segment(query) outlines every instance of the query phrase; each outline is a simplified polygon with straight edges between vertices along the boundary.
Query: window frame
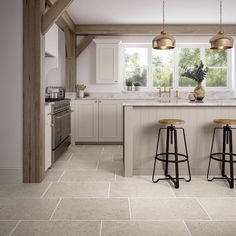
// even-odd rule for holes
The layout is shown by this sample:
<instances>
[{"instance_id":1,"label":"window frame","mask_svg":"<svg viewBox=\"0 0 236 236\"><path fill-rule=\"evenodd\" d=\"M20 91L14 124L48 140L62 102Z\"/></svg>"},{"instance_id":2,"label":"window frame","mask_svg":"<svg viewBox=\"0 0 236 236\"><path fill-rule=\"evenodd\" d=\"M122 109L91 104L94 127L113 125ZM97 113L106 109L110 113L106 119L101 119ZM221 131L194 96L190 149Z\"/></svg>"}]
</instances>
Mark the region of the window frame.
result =
<instances>
[{"instance_id":1,"label":"window frame","mask_svg":"<svg viewBox=\"0 0 236 236\"><path fill-rule=\"evenodd\" d=\"M147 50L148 55L147 76L147 87L141 86L140 85L141 91L156 91L157 87L153 87L152 72L153 68L152 67L152 45L149 43L123 43L121 48L121 52L122 70L121 69L122 80L124 88L125 88L125 81L124 77L125 67L125 48L146 48ZM175 89L183 91L191 90L195 87L183 87L179 86L179 75L178 71L179 61L177 50L181 48L199 48L200 50L200 60L201 60L205 63L205 49L209 49L209 44L205 43L178 43L173 51L174 51L174 57L173 80L173 84L172 88ZM212 87L206 86L206 83L204 79L203 83L203 86L205 86L206 90L216 91L233 90L233 51L231 50L227 50L227 86L225 87ZM216 67L219 68L221 67Z\"/></svg>"}]
</instances>

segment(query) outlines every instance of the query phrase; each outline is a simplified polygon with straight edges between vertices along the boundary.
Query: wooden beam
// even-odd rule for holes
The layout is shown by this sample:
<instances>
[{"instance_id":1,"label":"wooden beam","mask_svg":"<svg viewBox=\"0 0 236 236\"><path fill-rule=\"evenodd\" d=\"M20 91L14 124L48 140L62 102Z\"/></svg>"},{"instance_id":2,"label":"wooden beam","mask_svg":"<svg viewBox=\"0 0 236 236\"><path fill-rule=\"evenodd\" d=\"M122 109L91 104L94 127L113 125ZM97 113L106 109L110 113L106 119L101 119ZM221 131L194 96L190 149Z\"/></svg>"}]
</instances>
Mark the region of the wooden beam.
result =
<instances>
[{"instance_id":1,"label":"wooden beam","mask_svg":"<svg viewBox=\"0 0 236 236\"><path fill-rule=\"evenodd\" d=\"M66 79L65 86L65 90L68 92L75 92L76 80L76 56L75 52L76 46L76 35L72 32L71 32L69 28L65 28L64 32L65 34L65 38L66 56L66 76L65 81Z\"/></svg>"},{"instance_id":2,"label":"wooden beam","mask_svg":"<svg viewBox=\"0 0 236 236\"><path fill-rule=\"evenodd\" d=\"M45 173L44 169L45 151L44 142L45 138L44 129L45 124L44 107L44 87L45 78L44 71L44 56L45 52L44 45L44 36L41 32L41 17L45 8L45 4L44 0L23 0L23 181L26 183L41 182Z\"/></svg>"},{"instance_id":3,"label":"wooden beam","mask_svg":"<svg viewBox=\"0 0 236 236\"><path fill-rule=\"evenodd\" d=\"M107 35L112 36L112 35L116 36L143 35L155 35L159 34L162 30L162 25L148 24L120 24L112 25L76 25L75 30L75 35ZM166 25L166 31L174 35L212 35L216 34L219 30L219 26L214 24L197 25L195 24L179 24L173 25ZM236 35L236 25L234 24L228 25L223 25L224 32L232 35Z\"/></svg>"},{"instance_id":4,"label":"wooden beam","mask_svg":"<svg viewBox=\"0 0 236 236\"><path fill-rule=\"evenodd\" d=\"M75 29L75 25L73 21L67 12L66 10L59 18L56 22L56 23L64 32L64 28L67 27L68 27L73 33ZM46 0L46 3L48 7L52 7L52 5L57 1L55 0Z\"/></svg>"},{"instance_id":5,"label":"wooden beam","mask_svg":"<svg viewBox=\"0 0 236 236\"><path fill-rule=\"evenodd\" d=\"M76 57L78 57L87 47L92 41L95 37L93 36L85 36L83 40L76 48Z\"/></svg>"},{"instance_id":6,"label":"wooden beam","mask_svg":"<svg viewBox=\"0 0 236 236\"><path fill-rule=\"evenodd\" d=\"M50 28L58 19L69 6L70 4L74 0L57 0L46 13L42 15L42 33L45 34Z\"/></svg>"}]
</instances>

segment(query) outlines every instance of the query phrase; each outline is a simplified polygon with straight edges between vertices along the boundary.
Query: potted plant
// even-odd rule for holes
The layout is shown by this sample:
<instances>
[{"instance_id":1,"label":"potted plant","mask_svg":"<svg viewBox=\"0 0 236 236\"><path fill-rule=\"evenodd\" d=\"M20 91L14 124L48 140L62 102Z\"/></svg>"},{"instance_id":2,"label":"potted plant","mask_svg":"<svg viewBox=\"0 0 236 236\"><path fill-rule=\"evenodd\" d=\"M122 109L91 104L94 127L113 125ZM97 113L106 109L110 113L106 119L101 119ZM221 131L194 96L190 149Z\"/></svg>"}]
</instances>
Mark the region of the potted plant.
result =
<instances>
[{"instance_id":1,"label":"potted plant","mask_svg":"<svg viewBox=\"0 0 236 236\"><path fill-rule=\"evenodd\" d=\"M136 81L134 83L135 91L139 91L141 84L140 82Z\"/></svg>"},{"instance_id":2,"label":"potted plant","mask_svg":"<svg viewBox=\"0 0 236 236\"><path fill-rule=\"evenodd\" d=\"M131 79L127 79L125 82L127 87L127 91L132 91L133 81Z\"/></svg>"},{"instance_id":3,"label":"potted plant","mask_svg":"<svg viewBox=\"0 0 236 236\"><path fill-rule=\"evenodd\" d=\"M203 86L202 85L203 80L206 78L206 75L208 71L208 67L204 67L204 65L202 61L201 60L199 65L195 65L193 69L189 68L186 66L184 66L182 67L184 71L181 75L188 78L196 81L197 83L197 85L194 90L194 95L197 101L198 100L203 100L203 99L205 96L205 90Z\"/></svg>"}]
</instances>

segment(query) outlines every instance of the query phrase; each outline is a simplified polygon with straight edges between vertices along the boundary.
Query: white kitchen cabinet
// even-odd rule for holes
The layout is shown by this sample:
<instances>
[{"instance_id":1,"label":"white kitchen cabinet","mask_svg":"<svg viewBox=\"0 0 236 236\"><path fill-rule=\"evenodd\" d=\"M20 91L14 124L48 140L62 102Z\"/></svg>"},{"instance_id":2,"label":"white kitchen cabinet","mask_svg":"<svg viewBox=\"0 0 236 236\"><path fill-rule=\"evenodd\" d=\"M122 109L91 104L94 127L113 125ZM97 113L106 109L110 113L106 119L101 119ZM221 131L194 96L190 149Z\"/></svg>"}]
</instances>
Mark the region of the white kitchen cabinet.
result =
<instances>
[{"instance_id":1,"label":"white kitchen cabinet","mask_svg":"<svg viewBox=\"0 0 236 236\"><path fill-rule=\"evenodd\" d=\"M103 142L107 143L112 142L122 142L123 138L123 121L122 102L119 100L76 100L75 103L75 108L76 112L74 122L73 122L75 130L75 142Z\"/></svg>"},{"instance_id":2,"label":"white kitchen cabinet","mask_svg":"<svg viewBox=\"0 0 236 236\"><path fill-rule=\"evenodd\" d=\"M123 118L122 105L121 101L109 100L99 100L99 141L102 142L122 142L122 136L123 132L121 131L123 130L122 123Z\"/></svg>"},{"instance_id":3,"label":"white kitchen cabinet","mask_svg":"<svg viewBox=\"0 0 236 236\"><path fill-rule=\"evenodd\" d=\"M51 166L52 162L51 160L52 156L52 139L51 122L51 105L45 105L45 171Z\"/></svg>"},{"instance_id":4,"label":"white kitchen cabinet","mask_svg":"<svg viewBox=\"0 0 236 236\"><path fill-rule=\"evenodd\" d=\"M118 83L119 75L119 49L120 41L118 40L113 40L98 39L94 40L96 44L96 83L101 84L111 84Z\"/></svg>"},{"instance_id":5,"label":"white kitchen cabinet","mask_svg":"<svg viewBox=\"0 0 236 236\"><path fill-rule=\"evenodd\" d=\"M75 106L76 110L75 125L76 132L75 133L75 141L78 142L97 142L98 140L98 101L96 100L88 100L84 101L76 101L76 105Z\"/></svg>"}]
</instances>

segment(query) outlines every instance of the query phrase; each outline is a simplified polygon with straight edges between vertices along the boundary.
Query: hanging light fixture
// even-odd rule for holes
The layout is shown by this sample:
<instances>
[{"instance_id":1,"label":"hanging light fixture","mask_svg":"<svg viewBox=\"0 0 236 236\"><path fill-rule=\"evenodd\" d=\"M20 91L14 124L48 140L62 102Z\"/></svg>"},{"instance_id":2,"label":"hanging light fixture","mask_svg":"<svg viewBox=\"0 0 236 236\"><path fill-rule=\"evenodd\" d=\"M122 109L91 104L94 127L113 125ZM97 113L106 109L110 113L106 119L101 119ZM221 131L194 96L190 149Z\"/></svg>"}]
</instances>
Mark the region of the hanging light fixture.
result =
<instances>
[{"instance_id":1,"label":"hanging light fixture","mask_svg":"<svg viewBox=\"0 0 236 236\"><path fill-rule=\"evenodd\" d=\"M220 0L220 30L217 35L214 36L210 39L211 49L219 50L223 50L232 48L233 46L234 41L232 37L228 35L223 32L222 21L222 0Z\"/></svg>"},{"instance_id":2,"label":"hanging light fixture","mask_svg":"<svg viewBox=\"0 0 236 236\"><path fill-rule=\"evenodd\" d=\"M152 45L153 43L153 49L158 49L163 50L174 49L176 41L174 37L170 35L165 32L165 0L163 0L163 29L160 35L156 36L153 40Z\"/></svg>"}]
</instances>

